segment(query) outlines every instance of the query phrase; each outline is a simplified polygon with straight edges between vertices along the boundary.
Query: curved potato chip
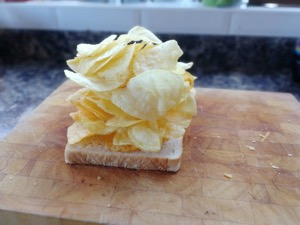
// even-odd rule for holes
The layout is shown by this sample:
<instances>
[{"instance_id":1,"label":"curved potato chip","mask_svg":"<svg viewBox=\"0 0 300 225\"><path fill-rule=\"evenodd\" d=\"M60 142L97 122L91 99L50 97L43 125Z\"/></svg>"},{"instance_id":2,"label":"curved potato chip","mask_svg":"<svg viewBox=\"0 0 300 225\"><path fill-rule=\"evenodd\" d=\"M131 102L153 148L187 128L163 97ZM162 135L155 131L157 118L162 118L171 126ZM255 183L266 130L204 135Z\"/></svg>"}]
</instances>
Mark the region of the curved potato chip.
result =
<instances>
[{"instance_id":1,"label":"curved potato chip","mask_svg":"<svg viewBox=\"0 0 300 225\"><path fill-rule=\"evenodd\" d=\"M95 54L98 54L102 52L101 49L105 48L107 45L111 43L116 39L117 35L110 35L110 36L106 38L100 43L95 45L89 44L79 44L77 45L77 49L78 55L83 56L91 56Z\"/></svg>"},{"instance_id":2,"label":"curved potato chip","mask_svg":"<svg viewBox=\"0 0 300 225\"><path fill-rule=\"evenodd\" d=\"M166 124L165 137L166 138L177 138L184 135L185 131L185 127L186 128L190 125L192 118L197 112L196 103L194 97L192 93L189 93L186 98L186 99L176 106L169 111L164 119Z\"/></svg>"},{"instance_id":3,"label":"curved potato chip","mask_svg":"<svg viewBox=\"0 0 300 225\"><path fill-rule=\"evenodd\" d=\"M185 129L183 127L179 126L176 124L169 122L168 121L165 133L165 138L169 139L182 137L184 135L185 131Z\"/></svg>"},{"instance_id":4,"label":"curved potato chip","mask_svg":"<svg viewBox=\"0 0 300 225\"><path fill-rule=\"evenodd\" d=\"M183 92L184 84L182 77L176 74L169 71L163 70L151 70L143 73L138 76L133 78L128 81L127 87L120 89L114 92L112 96L112 102L117 106L130 115L137 118L148 121L155 120L165 115L167 111L171 109L174 106L178 104L182 97Z\"/></svg>"},{"instance_id":5,"label":"curved potato chip","mask_svg":"<svg viewBox=\"0 0 300 225\"><path fill-rule=\"evenodd\" d=\"M98 97L102 99L109 100L111 100L111 97L113 92L111 91L105 91L101 92L94 92L94 94Z\"/></svg>"},{"instance_id":6,"label":"curved potato chip","mask_svg":"<svg viewBox=\"0 0 300 225\"><path fill-rule=\"evenodd\" d=\"M177 65L178 68L181 68L185 70L189 69L193 66L193 62L186 63L182 62L178 62Z\"/></svg>"},{"instance_id":7,"label":"curved potato chip","mask_svg":"<svg viewBox=\"0 0 300 225\"><path fill-rule=\"evenodd\" d=\"M110 57L104 64L100 62L100 65L91 65L91 59L81 59L77 58L72 61L74 64L78 63L79 64L78 68L75 68L74 71L79 71L76 73L66 70L65 69L65 74L67 77L75 82L95 91L101 92L104 91L109 91L119 87L125 83L130 77L132 75L128 69L127 69L130 63L135 49L135 45L127 45L116 55L113 56L113 61ZM88 74L85 72L95 72L90 76L85 76ZM86 60L89 63L85 63ZM92 63L97 63L96 61Z\"/></svg>"},{"instance_id":8,"label":"curved potato chip","mask_svg":"<svg viewBox=\"0 0 300 225\"><path fill-rule=\"evenodd\" d=\"M194 86L194 81L198 78L194 76L187 72L186 71L183 75L183 78L186 83L187 81L187 83L189 87L189 89L193 88Z\"/></svg>"},{"instance_id":9,"label":"curved potato chip","mask_svg":"<svg viewBox=\"0 0 300 225\"><path fill-rule=\"evenodd\" d=\"M91 75L93 74L89 71L95 64L96 63L102 61L106 59L106 61L99 63L98 64L102 65L106 63L108 59L117 54L126 46L126 43L119 43L115 42L112 38L114 38L117 36L113 36L111 39L107 38L109 40L105 41L105 40L99 44L94 45L86 44L79 44L77 47L78 54L77 55L74 59L68 60L67 59L67 63L72 70L78 73L81 73L87 75ZM104 44L102 43L105 42Z\"/></svg>"},{"instance_id":10,"label":"curved potato chip","mask_svg":"<svg viewBox=\"0 0 300 225\"><path fill-rule=\"evenodd\" d=\"M99 86L95 83L96 79L93 79L89 78L89 79L78 73L75 73L68 70L64 70L65 75L71 80L78 84L82 85L92 90L101 92L102 90L102 88L98 87Z\"/></svg>"},{"instance_id":11,"label":"curved potato chip","mask_svg":"<svg viewBox=\"0 0 300 225\"><path fill-rule=\"evenodd\" d=\"M107 120L106 123L107 126L121 127L127 127L131 126L140 122L141 120L130 116L125 114L123 115L121 115L113 117L112 118Z\"/></svg>"},{"instance_id":12,"label":"curved potato chip","mask_svg":"<svg viewBox=\"0 0 300 225\"><path fill-rule=\"evenodd\" d=\"M87 88L82 88L78 90L69 96L68 97L66 100L72 102L76 101L78 100L88 92L91 91Z\"/></svg>"},{"instance_id":13,"label":"curved potato chip","mask_svg":"<svg viewBox=\"0 0 300 225\"><path fill-rule=\"evenodd\" d=\"M190 92L184 100L179 104L175 106L172 110L180 114L184 114L184 115L192 117L192 116L196 115L197 111L197 108L195 99L192 93Z\"/></svg>"},{"instance_id":14,"label":"curved potato chip","mask_svg":"<svg viewBox=\"0 0 300 225\"><path fill-rule=\"evenodd\" d=\"M145 40L143 41L151 42L156 44L160 44L163 42L158 38L150 31L144 28L139 26L134 26L128 33L128 35L139 37L140 40Z\"/></svg>"},{"instance_id":15,"label":"curved potato chip","mask_svg":"<svg viewBox=\"0 0 300 225\"><path fill-rule=\"evenodd\" d=\"M91 132L91 133L101 135L105 135L110 134L114 132L119 128L115 127L112 127L106 126L105 121L99 120L97 121L85 121L83 124L83 126Z\"/></svg>"},{"instance_id":16,"label":"curved potato chip","mask_svg":"<svg viewBox=\"0 0 300 225\"><path fill-rule=\"evenodd\" d=\"M184 128L188 127L191 121L193 116L196 115L197 111L196 103L195 98L191 95L193 94L189 93L186 98L186 99L176 106L169 111L165 117L167 121L175 124Z\"/></svg>"},{"instance_id":17,"label":"curved potato chip","mask_svg":"<svg viewBox=\"0 0 300 225\"><path fill-rule=\"evenodd\" d=\"M94 91L101 92L105 91L109 91L117 88L124 84L125 81L121 80L120 81L120 82L113 80L109 80L102 78L88 78L78 73L74 73L70 71L66 70L64 71L65 75L71 80L80 85L82 85ZM128 76L129 75L126 75L126 80Z\"/></svg>"},{"instance_id":18,"label":"curved potato chip","mask_svg":"<svg viewBox=\"0 0 300 225\"><path fill-rule=\"evenodd\" d=\"M161 148L161 144L159 135L154 131L147 126L146 123L140 123L128 128L128 135L134 145L143 151L158 152Z\"/></svg>"},{"instance_id":19,"label":"curved potato chip","mask_svg":"<svg viewBox=\"0 0 300 225\"><path fill-rule=\"evenodd\" d=\"M113 140L113 144L116 145L132 145L132 142L128 135L127 130L122 128L121 128L119 129L118 129L114 136Z\"/></svg>"},{"instance_id":20,"label":"curved potato chip","mask_svg":"<svg viewBox=\"0 0 300 225\"><path fill-rule=\"evenodd\" d=\"M75 121L77 122L81 122L83 123L85 121L96 121L100 119L98 118L92 113L87 111L84 111L80 110L82 111L78 111L71 113L70 114L71 118Z\"/></svg>"},{"instance_id":21,"label":"curved potato chip","mask_svg":"<svg viewBox=\"0 0 300 225\"><path fill-rule=\"evenodd\" d=\"M84 127L82 123L76 122L75 122L68 128L67 133L68 143L72 144L76 143L80 141L84 138L90 136L94 135L93 134L92 132Z\"/></svg>"},{"instance_id":22,"label":"curved potato chip","mask_svg":"<svg viewBox=\"0 0 300 225\"><path fill-rule=\"evenodd\" d=\"M192 62L189 63L177 62L175 71L174 71L175 73L183 75L186 71L186 70L191 68L193 64Z\"/></svg>"},{"instance_id":23,"label":"curved potato chip","mask_svg":"<svg viewBox=\"0 0 300 225\"><path fill-rule=\"evenodd\" d=\"M100 119L105 121L113 116L111 116L111 115L100 108L97 105L85 98L83 98L79 101L77 101L73 103L82 113L86 115L90 118L92 119L94 117L88 115L93 114L97 119L98 120Z\"/></svg>"},{"instance_id":24,"label":"curved potato chip","mask_svg":"<svg viewBox=\"0 0 300 225\"><path fill-rule=\"evenodd\" d=\"M87 68L82 73L93 75L97 75L95 73L101 69L108 63L113 60L115 59L113 58L119 57L119 53L120 55L122 50L123 51L127 46L126 42L122 44L120 44L107 51L101 55L92 60L90 59L89 58L90 62L87 64Z\"/></svg>"},{"instance_id":25,"label":"curved potato chip","mask_svg":"<svg viewBox=\"0 0 300 225\"><path fill-rule=\"evenodd\" d=\"M159 45L155 45L149 48L143 49L141 51L137 52L133 63L133 70L135 75L138 75L145 71L154 69L175 70L176 68L178 58L184 53L182 51L175 40L171 40L163 43Z\"/></svg>"},{"instance_id":26,"label":"curved potato chip","mask_svg":"<svg viewBox=\"0 0 300 225\"><path fill-rule=\"evenodd\" d=\"M115 60L110 60L107 64L98 71L97 72L96 76L107 80L114 80L115 82L119 82L123 83L128 79L130 74L128 70L128 67L130 63L135 49L135 45L133 44L134 45L129 45L124 49L122 50L118 56L113 59Z\"/></svg>"},{"instance_id":27,"label":"curved potato chip","mask_svg":"<svg viewBox=\"0 0 300 225\"><path fill-rule=\"evenodd\" d=\"M120 108L113 104L110 100L98 98L94 99L93 97L87 97L87 99L91 101L95 104L101 109L107 113L114 115L121 115L125 114Z\"/></svg>"}]
</instances>

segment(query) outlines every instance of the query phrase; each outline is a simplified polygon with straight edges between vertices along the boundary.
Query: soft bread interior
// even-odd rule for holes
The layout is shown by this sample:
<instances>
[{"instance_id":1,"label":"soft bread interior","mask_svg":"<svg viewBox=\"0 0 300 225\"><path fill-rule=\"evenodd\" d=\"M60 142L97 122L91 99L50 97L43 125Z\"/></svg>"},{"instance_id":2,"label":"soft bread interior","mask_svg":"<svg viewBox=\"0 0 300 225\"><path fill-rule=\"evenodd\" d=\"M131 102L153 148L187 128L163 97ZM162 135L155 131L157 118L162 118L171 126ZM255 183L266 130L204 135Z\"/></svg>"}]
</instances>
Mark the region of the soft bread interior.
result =
<instances>
[{"instance_id":1,"label":"soft bread interior","mask_svg":"<svg viewBox=\"0 0 300 225\"><path fill-rule=\"evenodd\" d=\"M89 164L106 166L121 167L133 169L155 170L170 171L176 171L179 169L181 160L182 152L182 137L175 139L171 139L167 141L162 144L162 149L158 152L144 152L140 151L128 152L110 151L109 146L101 144L101 139L94 137L92 137L85 140L75 144L67 144L65 151L65 159L66 163L73 164Z\"/></svg>"}]
</instances>

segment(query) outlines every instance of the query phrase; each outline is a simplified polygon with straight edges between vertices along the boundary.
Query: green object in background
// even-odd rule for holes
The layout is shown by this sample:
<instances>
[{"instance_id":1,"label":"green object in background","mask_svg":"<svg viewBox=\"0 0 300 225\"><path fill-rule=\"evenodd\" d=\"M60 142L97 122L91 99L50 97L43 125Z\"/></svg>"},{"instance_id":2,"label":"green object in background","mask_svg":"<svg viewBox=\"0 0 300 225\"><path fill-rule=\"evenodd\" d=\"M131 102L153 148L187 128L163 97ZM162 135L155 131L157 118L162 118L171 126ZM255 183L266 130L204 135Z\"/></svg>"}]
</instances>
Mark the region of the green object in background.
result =
<instances>
[{"instance_id":1,"label":"green object in background","mask_svg":"<svg viewBox=\"0 0 300 225\"><path fill-rule=\"evenodd\" d=\"M202 0L203 5L208 6L218 6L216 7L223 6L227 6L232 4L236 1L234 0Z\"/></svg>"}]
</instances>

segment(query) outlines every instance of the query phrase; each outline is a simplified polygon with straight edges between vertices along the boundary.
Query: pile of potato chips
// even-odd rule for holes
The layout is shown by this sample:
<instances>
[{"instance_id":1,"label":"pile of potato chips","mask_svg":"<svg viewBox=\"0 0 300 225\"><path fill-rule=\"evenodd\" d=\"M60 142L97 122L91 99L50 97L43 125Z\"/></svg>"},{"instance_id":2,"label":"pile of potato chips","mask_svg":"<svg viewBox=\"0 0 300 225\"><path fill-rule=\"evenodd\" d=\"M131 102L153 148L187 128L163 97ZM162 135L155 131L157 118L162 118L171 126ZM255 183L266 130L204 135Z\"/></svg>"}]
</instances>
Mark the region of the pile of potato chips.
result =
<instances>
[{"instance_id":1,"label":"pile of potato chips","mask_svg":"<svg viewBox=\"0 0 300 225\"><path fill-rule=\"evenodd\" d=\"M160 150L163 141L183 136L193 117L196 113L196 105L193 88L195 77L186 71L193 64L178 62L179 58L183 53L175 40L163 42L147 29L140 27L133 27L128 33L120 36L112 35L96 45L82 44L77 45L77 54L75 58L66 62L74 72L66 70L65 75L70 79L84 87L68 98L79 110L70 114L75 122L68 130L68 143L73 144L79 142L84 138L96 135L107 136L113 136L112 141L114 146L133 146L133 149L156 152Z\"/></svg>"}]
</instances>

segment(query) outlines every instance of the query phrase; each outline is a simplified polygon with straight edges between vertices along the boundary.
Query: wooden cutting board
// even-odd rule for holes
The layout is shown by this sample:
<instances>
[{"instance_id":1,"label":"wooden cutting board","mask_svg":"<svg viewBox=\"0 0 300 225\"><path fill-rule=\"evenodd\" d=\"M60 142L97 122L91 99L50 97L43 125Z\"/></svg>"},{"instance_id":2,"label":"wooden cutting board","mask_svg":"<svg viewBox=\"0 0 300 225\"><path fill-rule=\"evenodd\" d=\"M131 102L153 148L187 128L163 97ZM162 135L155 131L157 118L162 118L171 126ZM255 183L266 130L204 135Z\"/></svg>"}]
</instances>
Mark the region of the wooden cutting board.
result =
<instances>
[{"instance_id":1,"label":"wooden cutting board","mask_svg":"<svg viewBox=\"0 0 300 225\"><path fill-rule=\"evenodd\" d=\"M66 129L72 122L68 114L74 109L65 103L65 98L79 88L68 80L50 96L28 117L20 121L13 131L0 142L0 225L17 224L138 224L198 224L202 225L223 224L254 224L258 225L265 224L300 224L300 104L292 95L288 94L210 89L197 89L198 112L184 138L184 151L181 170L177 173L141 171L80 165L71 166L64 163L64 147L66 143ZM225 177L224 173L231 174L232 178Z\"/></svg>"}]
</instances>

